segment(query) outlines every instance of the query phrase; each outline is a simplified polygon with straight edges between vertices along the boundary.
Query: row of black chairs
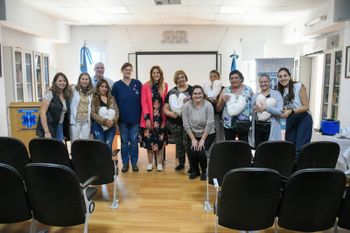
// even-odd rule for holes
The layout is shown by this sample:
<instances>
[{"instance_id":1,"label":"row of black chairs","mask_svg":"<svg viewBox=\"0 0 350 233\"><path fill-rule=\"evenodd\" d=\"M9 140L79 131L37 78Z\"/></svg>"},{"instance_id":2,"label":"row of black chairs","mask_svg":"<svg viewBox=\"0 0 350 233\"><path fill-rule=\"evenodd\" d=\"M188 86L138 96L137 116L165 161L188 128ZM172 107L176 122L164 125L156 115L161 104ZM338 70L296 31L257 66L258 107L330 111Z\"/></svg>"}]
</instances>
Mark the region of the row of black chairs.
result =
<instances>
[{"instance_id":1,"label":"row of black chairs","mask_svg":"<svg viewBox=\"0 0 350 233\"><path fill-rule=\"evenodd\" d=\"M76 178L84 189L81 191L86 192L86 202L90 202L92 195L96 193L97 189L93 187L87 187L85 186L106 184L114 182L114 191L113 202L111 208L118 208L117 191L117 177L118 171L117 164L117 160L112 160L112 155L110 150L106 143L95 140L77 140L72 145L71 156L71 160L65 144L57 140L53 139L37 138L30 141L29 147L30 157L24 144L19 139L8 137L0 137L0 163L9 166L2 169L10 169L13 174L17 172L19 177L25 178L24 183L30 182L35 183L34 177L31 182L26 178L29 170L37 170L36 175L40 170L42 178L48 178L39 182L44 182L46 187L50 186L46 192L42 191L41 199L45 200L44 195L50 193L50 190L58 190L53 187L60 187L61 191L70 190L70 184L65 181L69 180L74 181ZM0 176L1 183L6 182L1 186L8 195L0 199L7 202L9 196L13 195L14 191L5 184L11 185L4 176ZM69 207L72 203L68 200L69 205L64 204L63 194L52 196L57 197L57 208ZM10 219L14 216L9 215L6 217L9 211L1 212L0 223L10 223L6 218ZM46 221L34 216L40 222L48 225L57 226L62 226L59 224L54 224L56 221ZM70 178L65 179L61 177L60 173L66 172ZM53 207L47 201L44 206ZM16 209L10 212L17 216ZM54 169L61 171L48 171L48 169ZM37 190L38 186L37 184L33 190ZM36 203L31 207L36 209ZM46 168L37 168L39 165ZM48 173L41 172L46 169ZM15 217L12 222L17 222ZM52 195L46 197L49 200ZM30 189L28 184L28 195ZM90 177L94 177L93 181ZM35 177L40 177L40 174ZM87 223L85 228L87 229Z\"/></svg>"},{"instance_id":2,"label":"row of black chairs","mask_svg":"<svg viewBox=\"0 0 350 233\"><path fill-rule=\"evenodd\" d=\"M22 171L22 175L13 167L7 164L0 163L0 185L3 189L0 193L0 223L16 223L32 219L30 233L36 233L37 222L51 226L71 226L84 224L84 233L88 232L89 215L93 212L95 204L92 199L97 192L97 188L91 188L88 186L98 178L95 176L91 177L81 184L75 172L67 166L47 163L28 163Z\"/></svg>"},{"instance_id":3,"label":"row of black chairs","mask_svg":"<svg viewBox=\"0 0 350 233\"><path fill-rule=\"evenodd\" d=\"M90 177L97 175L98 179L91 184L96 185L108 184L114 182L113 202L112 203L111 208L118 208L117 189L117 175L118 173L117 160L112 158L112 154L106 143L96 140L77 140L73 142L71 149L71 160L66 145L62 142L55 139L41 138L35 138L30 141L29 146L29 155L24 144L18 139L10 137L0 137L0 163L4 163L14 167L23 177L24 173L24 168L29 163L49 163L67 166L75 171L81 183L83 183Z\"/></svg>"},{"instance_id":4,"label":"row of black chairs","mask_svg":"<svg viewBox=\"0 0 350 233\"><path fill-rule=\"evenodd\" d=\"M217 198L215 230L216 233L219 225L240 231L248 231L261 230L272 227L275 221L275 233L279 227L290 230L308 232L323 231L335 227L336 232L337 226L350 230L350 191L347 191L345 197L344 196L346 178L344 173L335 169L323 168L315 169L317 168L299 170L291 175L284 189L281 189L281 176L276 170L265 168L240 168L229 171L223 178L221 189Z\"/></svg>"},{"instance_id":5,"label":"row of black chairs","mask_svg":"<svg viewBox=\"0 0 350 233\"><path fill-rule=\"evenodd\" d=\"M204 208L208 211L212 210L209 200L209 184L219 186L221 186L222 180L225 174L231 170L236 168L253 167L269 168L278 171L284 180L287 181L292 172L307 168L335 168L339 154L339 146L336 142L324 141L312 142L304 146L301 151L297 163L294 163L296 154L295 146L291 142L285 141L269 141L261 143L256 150L254 157L252 154L251 148L248 143L241 141L223 141L213 145L207 155L208 159L208 173L206 199L204 203Z\"/></svg>"}]
</instances>

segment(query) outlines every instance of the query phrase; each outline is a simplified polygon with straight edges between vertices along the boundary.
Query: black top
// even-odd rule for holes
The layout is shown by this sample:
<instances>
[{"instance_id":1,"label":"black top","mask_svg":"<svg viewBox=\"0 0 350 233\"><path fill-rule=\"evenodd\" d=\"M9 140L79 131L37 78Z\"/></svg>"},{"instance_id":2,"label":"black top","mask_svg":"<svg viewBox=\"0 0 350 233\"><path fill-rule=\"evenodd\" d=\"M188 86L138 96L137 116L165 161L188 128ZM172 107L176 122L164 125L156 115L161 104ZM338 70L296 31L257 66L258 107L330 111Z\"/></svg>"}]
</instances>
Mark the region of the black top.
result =
<instances>
[{"instance_id":1,"label":"black top","mask_svg":"<svg viewBox=\"0 0 350 233\"><path fill-rule=\"evenodd\" d=\"M165 98L164 104L165 103L169 104L169 96L173 94L177 95L177 96L181 93L185 94L187 96L191 96L192 88L192 86L190 85L187 86L189 87L185 90L181 92L182 91L179 91L177 87L172 88L168 93ZM178 125L182 125L182 117L178 117L175 119L168 116L167 115L166 121L167 119L167 122Z\"/></svg>"}]
</instances>

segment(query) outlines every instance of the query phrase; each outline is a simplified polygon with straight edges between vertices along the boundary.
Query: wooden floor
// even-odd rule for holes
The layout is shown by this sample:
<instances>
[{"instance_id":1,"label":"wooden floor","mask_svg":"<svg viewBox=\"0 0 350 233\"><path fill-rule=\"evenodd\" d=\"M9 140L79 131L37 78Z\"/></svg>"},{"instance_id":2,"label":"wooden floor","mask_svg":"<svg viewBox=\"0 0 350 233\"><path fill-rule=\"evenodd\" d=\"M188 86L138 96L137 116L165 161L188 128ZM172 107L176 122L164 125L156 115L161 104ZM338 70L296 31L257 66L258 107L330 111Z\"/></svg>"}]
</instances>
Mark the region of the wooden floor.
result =
<instances>
[{"instance_id":1,"label":"wooden floor","mask_svg":"<svg viewBox=\"0 0 350 233\"><path fill-rule=\"evenodd\" d=\"M186 172L188 168L179 173L174 172L175 162L174 145L169 145L167 149L167 154L164 172L158 172L154 170L150 172L146 172L147 161L147 157L144 149L140 149L139 172L134 172L120 173L118 177L118 188L119 208L114 210L109 208L111 202L102 199L101 191L95 196L96 208L90 219L89 232L94 233L175 233L183 232L186 233L205 233L214 232L214 213L205 212L203 208L203 203L205 195L205 182L198 180L189 180ZM29 232L30 222L16 224L0 225L0 233L25 233ZM50 227L50 232L61 233L77 233L83 232L83 225L63 228ZM237 232L223 227L219 227L219 232ZM211 187L211 200L214 200L214 189ZM112 185L108 185L110 196L112 196ZM261 232L274 233L273 229L269 229ZM40 225L38 229L45 229L47 226ZM281 230L278 232L287 233L292 231Z\"/></svg>"}]
</instances>

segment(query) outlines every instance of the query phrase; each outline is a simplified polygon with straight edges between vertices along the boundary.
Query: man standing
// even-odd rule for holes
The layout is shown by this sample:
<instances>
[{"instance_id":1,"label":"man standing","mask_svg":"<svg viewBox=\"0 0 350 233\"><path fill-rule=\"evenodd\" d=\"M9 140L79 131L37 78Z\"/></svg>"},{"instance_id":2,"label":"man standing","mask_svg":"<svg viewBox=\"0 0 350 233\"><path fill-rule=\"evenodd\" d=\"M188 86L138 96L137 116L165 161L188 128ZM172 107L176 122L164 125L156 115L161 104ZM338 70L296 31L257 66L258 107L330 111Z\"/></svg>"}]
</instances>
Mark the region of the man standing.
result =
<instances>
[{"instance_id":1,"label":"man standing","mask_svg":"<svg viewBox=\"0 0 350 233\"><path fill-rule=\"evenodd\" d=\"M129 168L129 160L131 160L132 170L136 172L140 171L137 165L138 159L138 142L140 125L141 109L141 91L142 83L138 80L130 78L133 70L131 63L126 63L121 67L121 71L123 75L122 79L114 83L112 90L112 94L114 97L118 105L120 114L119 119L119 128L121 139L121 153L123 165L122 172L127 172Z\"/></svg>"},{"instance_id":2,"label":"man standing","mask_svg":"<svg viewBox=\"0 0 350 233\"><path fill-rule=\"evenodd\" d=\"M101 62L99 62L95 64L94 68L95 74L92 78L92 83L93 87L96 87L97 82L101 79L105 79L108 83L110 87L111 88L112 88L114 81L104 76L105 68L104 64Z\"/></svg>"}]
</instances>

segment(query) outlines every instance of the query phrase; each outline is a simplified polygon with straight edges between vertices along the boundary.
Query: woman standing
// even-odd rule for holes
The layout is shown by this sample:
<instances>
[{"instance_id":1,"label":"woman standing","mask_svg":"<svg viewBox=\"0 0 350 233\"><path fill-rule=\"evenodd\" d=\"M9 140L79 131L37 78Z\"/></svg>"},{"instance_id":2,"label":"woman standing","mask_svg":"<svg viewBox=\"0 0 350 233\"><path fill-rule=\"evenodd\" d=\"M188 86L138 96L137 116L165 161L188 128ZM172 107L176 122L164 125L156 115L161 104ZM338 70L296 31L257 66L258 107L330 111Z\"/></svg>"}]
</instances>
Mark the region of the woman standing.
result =
<instances>
[{"instance_id":1,"label":"woman standing","mask_svg":"<svg viewBox=\"0 0 350 233\"><path fill-rule=\"evenodd\" d=\"M185 166L186 150L185 151L186 137L183 127L182 116L181 118L182 112L183 104L190 99L190 94L192 87L187 84L188 78L185 72L181 70L175 72L173 80L177 87L172 88L167 95L164 102L164 112L167 117L166 125L170 132L175 142L176 146L176 157L178 160L178 164L175 168L176 171L184 170Z\"/></svg>"},{"instance_id":2,"label":"woman standing","mask_svg":"<svg viewBox=\"0 0 350 233\"><path fill-rule=\"evenodd\" d=\"M278 91L282 94L284 103L283 107L283 111L281 115L282 118L286 118L286 130L285 139L291 142L295 145L297 153L296 159L298 159L298 155L301 149L305 144L310 142L312 134L312 127L313 123L311 115L309 111L309 103L306 88L302 83L298 82L294 82L291 78L290 71L286 68L280 68L278 72Z\"/></svg>"},{"instance_id":3,"label":"woman standing","mask_svg":"<svg viewBox=\"0 0 350 233\"><path fill-rule=\"evenodd\" d=\"M62 141L70 138L69 131L70 101L72 91L67 78L65 74L60 72L55 75L51 86L48 91L44 94L40 110L39 118L36 133L38 137L53 138Z\"/></svg>"},{"instance_id":4,"label":"woman standing","mask_svg":"<svg viewBox=\"0 0 350 233\"><path fill-rule=\"evenodd\" d=\"M205 93L208 98L209 101L213 104L214 108L215 115L214 116L215 122L216 136L214 142L216 143L224 140L224 130L223 126L221 122L222 111L215 111L215 107L219 100L220 94L220 93L224 87L223 87L221 82L220 79L220 75L218 71L216 70L212 70L209 74L209 80L203 84L203 88Z\"/></svg>"},{"instance_id":5,"label":"woman standing","mask_svg":"<svg viewBox=\"0 0 350 233\"><path fill-rule=\"evenodd\" d=\"M259 78L259 83L260 91L253 96L252 99L253 112L252 119L252 139L255 141L254 145L256 149L261 142L271 140L281 140L281 129L280 116L282 112L283 106L283 100L281 95L278 91L270 89L270 76L267 74L262 74Z\"/></svg>"},{"instance_id":6,"label":"woman standing","mask_svg":"<svg viewBox=\"0 0 350 233\"><path fill-rule=\"evenodd\" d=\"M141 105L141 91L142 83L138 80L131 78L133 69L131 63L124 63L121 68L122 75L123 75L122 79L114 83L112 93L117 103L120 110L119 128L121 140L121 154L123 163L122 172L127 172L129 169L129 160L131 160L132 170L136 172L140 171L137 165L138 159L138 140L140 127Z\"/></svg>"},{"instance_id":7,"label":"woman standing","mask_svg":"<svg viewBox=\"0 0 350 233\"><path fill-rule=\"evenodd\" d=\"M188 145L188 153L191 169L189 179L194 179L199 175L201 180L206 180L207 159L204 151L209 149L215 138L214 111L212 104L208 101L204 99L204 91L200 85L193 86L192 95L191 94L192 99L185 104L183 110L183 122L184 128L191 142Z\"/></svg>"},{"instance_id":8,"label":"woman standing","mask_svg":"<svg viewBox=\"0 0 350 233\"><path fill-rule=\"evenodd\" d=\"M108 82L104 79L100 79L97 83L95 92L93 96L92 103L91 116L93 120L92 127L92 132L95 139L100 140L106 142L112 152L112 145L115 134L117 124L119 116L119 112L118 107L113 96L111 95L111 91Z\"/></svg>"},{"instance_id":9,"label":"woman standing","mask_svg":"<svg viewBox=\"0 0 350 233\"><path fill-rule=\"evenodd\" d=\"M163 112L163 108L165 97L168 91L168 85L164 80L163 73L162 69L158 66L153 66L150 71L150 80L143 85L141 90L141 94L142 112L140 124L141 128L140 136L141 146L147 149L148 159L149 163L147 167L147 171L151 171L153 168L153 158L155 154L157 161L157 170L162 172L163 168L163 149L167 144L167 134L165 128L165 124L166 120L165 115Z\"/></svg>"},{"instance_id":10,"label":"woman standing","mask_svg":"<svg viewBox=\"0 0 350 233\"><path fill-rule=\"evenodd\" d=\"M225 140L235 140L236 136L240 140L248 142L248 136L251 124L250 118L251 112L251 98L253 95L252 89L248 86L243 84L244 78L243 74L237 70L233 70L229 75L229 80L231 85L223 90L220 95L219 100L216 106L216 110L219 111L223 110L222 118L223 122L225 136Z\"/></svg>"},{"instance_id":11,"label":"woman standing","mask_svg":"<svg viewBox=\"0 0 350 233\"><path fill-rule=\"evenodd\" d=\"M88 139L90 134L91 124L90 125L91 113L91 104L93 92L93 88L90 76L88 73L84 72L79 75L78 82L73 91L73 95L71 100L70 109L71 112L70 117L71 140L72 142L77 139Z\"/></svg>"}]
</instances>

